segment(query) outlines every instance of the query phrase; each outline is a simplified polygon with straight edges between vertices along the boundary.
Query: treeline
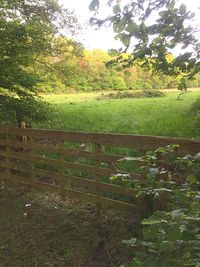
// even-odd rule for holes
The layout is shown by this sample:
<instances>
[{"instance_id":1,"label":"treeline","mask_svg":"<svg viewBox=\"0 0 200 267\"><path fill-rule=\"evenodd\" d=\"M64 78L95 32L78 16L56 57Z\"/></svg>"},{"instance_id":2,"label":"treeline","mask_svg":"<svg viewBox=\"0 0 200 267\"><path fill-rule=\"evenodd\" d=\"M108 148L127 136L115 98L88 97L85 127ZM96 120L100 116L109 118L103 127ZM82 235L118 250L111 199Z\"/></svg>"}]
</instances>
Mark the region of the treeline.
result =
<instances>
[{"instance_id":1,"label":"treeline","mask_svg":"<svg viewBox=\"0 0 200 267\"><path fill-rule=\"evenodd\" d=\"M148 90L157 89L175 88L177 85L177 81L174 77L170 77L165 75L153 75L148 71L143 70L142 68L136 65L129 68L130 69L117 70L111 67L110 68L106 67L105 63L112 59L108 52L97 49L90 51L84 50L82 45L71 40L60 38L53 44L59 46L60 50L59 54L51 57L40 59L39 63L36 69L39 76L41 76L41 82L37 84L37 90L41 93L57 93L77 91L89 91L112 90L131 90L144 89ZM200 76L195 81L190 82L189 87L200 87Z\"/></svg>"}]
</instances>

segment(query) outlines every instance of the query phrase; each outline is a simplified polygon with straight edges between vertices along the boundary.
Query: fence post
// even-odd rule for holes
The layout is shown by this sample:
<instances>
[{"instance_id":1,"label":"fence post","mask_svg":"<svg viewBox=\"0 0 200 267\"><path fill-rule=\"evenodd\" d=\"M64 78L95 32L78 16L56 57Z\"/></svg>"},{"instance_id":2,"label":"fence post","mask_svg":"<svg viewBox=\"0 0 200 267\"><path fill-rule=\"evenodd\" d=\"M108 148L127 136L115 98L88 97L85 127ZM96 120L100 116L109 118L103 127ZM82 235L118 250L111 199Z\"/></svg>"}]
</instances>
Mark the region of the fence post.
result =
<instances>
[{"instance_id":1,"label":"fence post","mask_svg":"<svg viewBox=\"0 0 200 267\"><path fill-rule=\"evenodd\" d=\"M101 150L101 145L95 142L95 163L96 167L95 174L95 183L96 181L95 185L96 189L97 202L96 207L97 205L97 211L98 215L100 213L101 205L101 193L99 189L99 185L101 176L98 173L99 164L100 162L98 158L97 154L101 152L102 148Z\"/></svg>"},{"instance_id":2,"label":"fence post","mask_svg":"<svg viewBox=\"0 0 200 267\"><path fill-rule=\"evenodd\" d=\"M9 156L10 148L10 134L8 133L6 133L6 156L5 160L6 162L7 168L5 169L6 179L10 179L10 172L11 174L10 167L10 160Z\"/></svg>"},{"instance_id":3,"label":"fence post","mask_svg":"<svg viewBox=\"0 0 200 267\"><path fill-rule=\"evenodd\" d=\"M31 170L34 170L35 166L35 163L31 161L30 161L29 165ZM30 147L30 150L28 150L28 153L30 157L33 157L34 155L34 153L32 149ZM28 138L30 139L29 140L31 144L35 143L33 142L34 138L32 136ZM30 173L30 176L31 180L35 180L33 179L37 177L32 173L31 175ZM35 192L34 188L32 188L33 192ZM28 141L28 140L29 139L25 140ZM24 142L23 140L22 142Z\"/></svg>"},{"instance_id":4,"label":"fence post","mask_svg":"<svg viewBox=\"0 0 200 267\"><path fill-rule=\"evenodd\" d=\"M63 174L65 174L65 171L63 167L59 167L60 179L61 197L63 201L64 200L65 200L64 188L65 184L64 186ZM58 144L59 148L61 148L62 149L64 145L64 140L59 140ZM61 151L60 153L59 160L62 161L64 161L64 155ZM69 187L69 182L68 185Z\"/></svg>"}]
</instances>

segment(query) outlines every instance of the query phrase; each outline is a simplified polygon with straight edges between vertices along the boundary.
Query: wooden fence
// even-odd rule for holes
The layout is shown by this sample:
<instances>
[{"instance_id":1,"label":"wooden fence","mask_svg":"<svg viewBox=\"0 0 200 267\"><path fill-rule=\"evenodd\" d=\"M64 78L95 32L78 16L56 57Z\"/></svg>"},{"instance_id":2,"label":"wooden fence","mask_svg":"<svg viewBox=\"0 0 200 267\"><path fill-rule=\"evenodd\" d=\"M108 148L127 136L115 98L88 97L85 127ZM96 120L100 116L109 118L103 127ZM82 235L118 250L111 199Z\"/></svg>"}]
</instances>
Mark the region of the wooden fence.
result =
<instances>
[{"instance_id":1,"label":"wooden fence","mask_svg":"<svg viewBox=\"0 0 200 267\"><path fill-rule=\"evenodd\" d=\"M114 175L119 174L127 175L132 179L144 181L143 175L133 172L133 168L137 169L137 165L142 163L138 160L131 162L132 166L122 164L120 160L127 156L137 156L145 151L154 149L171 144L180 144L179 154L196 153L200 151L200 141L164 137L144 136L113 134L91 133L80 132L58 131L36 129L4 128L0 128L0 170L2 179L23 184L32 187L41 188L53 191L60 192L63 196L67 196L80 199L102 205L137 211L140 207L135 197L135 190L126 188L123 184L115 184L111 183L109 178Z\"/></svg>"}]
</instances>

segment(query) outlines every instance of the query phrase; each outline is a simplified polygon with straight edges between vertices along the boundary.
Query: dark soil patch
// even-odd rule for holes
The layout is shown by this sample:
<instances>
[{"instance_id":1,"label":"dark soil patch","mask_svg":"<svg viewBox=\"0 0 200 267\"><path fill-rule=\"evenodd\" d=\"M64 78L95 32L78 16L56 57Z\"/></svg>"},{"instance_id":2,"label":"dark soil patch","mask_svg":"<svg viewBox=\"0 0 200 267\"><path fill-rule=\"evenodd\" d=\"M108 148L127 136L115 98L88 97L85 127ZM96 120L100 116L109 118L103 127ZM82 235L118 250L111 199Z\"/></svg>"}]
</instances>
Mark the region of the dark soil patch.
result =
<instances>
[{"instance_id":1,"label":"dark soil patch","mask_svg":"<svg viewBox=\"0 0 200 267\"><path fill-rule=\"evenodd\" d=\"M102 209L99 216L98 214L95 205L73 201L69 199L62 200L59 195L50 193L42 192L27 191L27 188L2 186L0 191L0 267L33 267L37 266L42 267L47 266L55 267L59 266L72 267L116 267L122 264L127 264L131 258L132 253L131 249L126 247L121 241L135 236L138 230L139 221L134 214L129 214L110 209Z\"/></svg>"}]
</instances>

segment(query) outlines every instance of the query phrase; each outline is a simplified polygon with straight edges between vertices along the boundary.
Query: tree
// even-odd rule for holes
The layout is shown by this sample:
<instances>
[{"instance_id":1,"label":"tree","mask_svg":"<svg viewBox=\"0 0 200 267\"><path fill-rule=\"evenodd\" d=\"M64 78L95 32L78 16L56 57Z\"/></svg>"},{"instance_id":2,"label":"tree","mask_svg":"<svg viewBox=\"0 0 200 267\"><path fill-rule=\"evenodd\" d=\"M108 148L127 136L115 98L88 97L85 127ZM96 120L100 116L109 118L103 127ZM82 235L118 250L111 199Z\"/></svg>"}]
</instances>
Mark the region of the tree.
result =
<instances>
[{"instance_id":1,"label":"tree","mask_svg":"<svg viewBox=\"0 0 200 267\"><path fill-rule=\"evenodd\" d=\"M66 28L72 34L76 29L77 21L73 13L60 7L57 0L2 0L0 2L0 102L1 120L5 121L5 117L9 122L19 121L23 119L36 120L44 120L47 116L47 110L48 106L39 97L35 86L42 79L37 74L35 70L35 64L42 64L49 68L49 66L45 61L41 60L50 55L55 57L59 52L53 44L56 37L62 33Z\"/></svg>"},{"instance_id":2,"label":"tree","mask_svg":"<svg viewBox=\"0 0 200 267\"><path fill-rule=\"evenodd\" d=\"M101 26L107 23L112 25L115 33L115 38L120 40L124 47L117 51L119 57L107 63L107 65L120 65L124 68L129 67L136 63L142 67L151 70L153 74L161 72L167 75L178 77L179 81L178 88L182 90L187 89L187 81L193 79L194 75L200 71L200 44L197 37L197 30L190 26L190 21L194 16L193 12L187 11L185 4L178 4L178 1L172 0L129 0L128 4L119 0L109 0L108 4L112 10L112 15L102 19L95 16L90 19L91 24ZM90 5L90 10L97 12L99 8L100 4L99 0L93 0ZM172 57L173 50L179 46L181 47L180 54ZM130 51L129 58L124 60L120 53ZM186 50L190 48L190 51Z\"/></svg>"}]
</instances>

